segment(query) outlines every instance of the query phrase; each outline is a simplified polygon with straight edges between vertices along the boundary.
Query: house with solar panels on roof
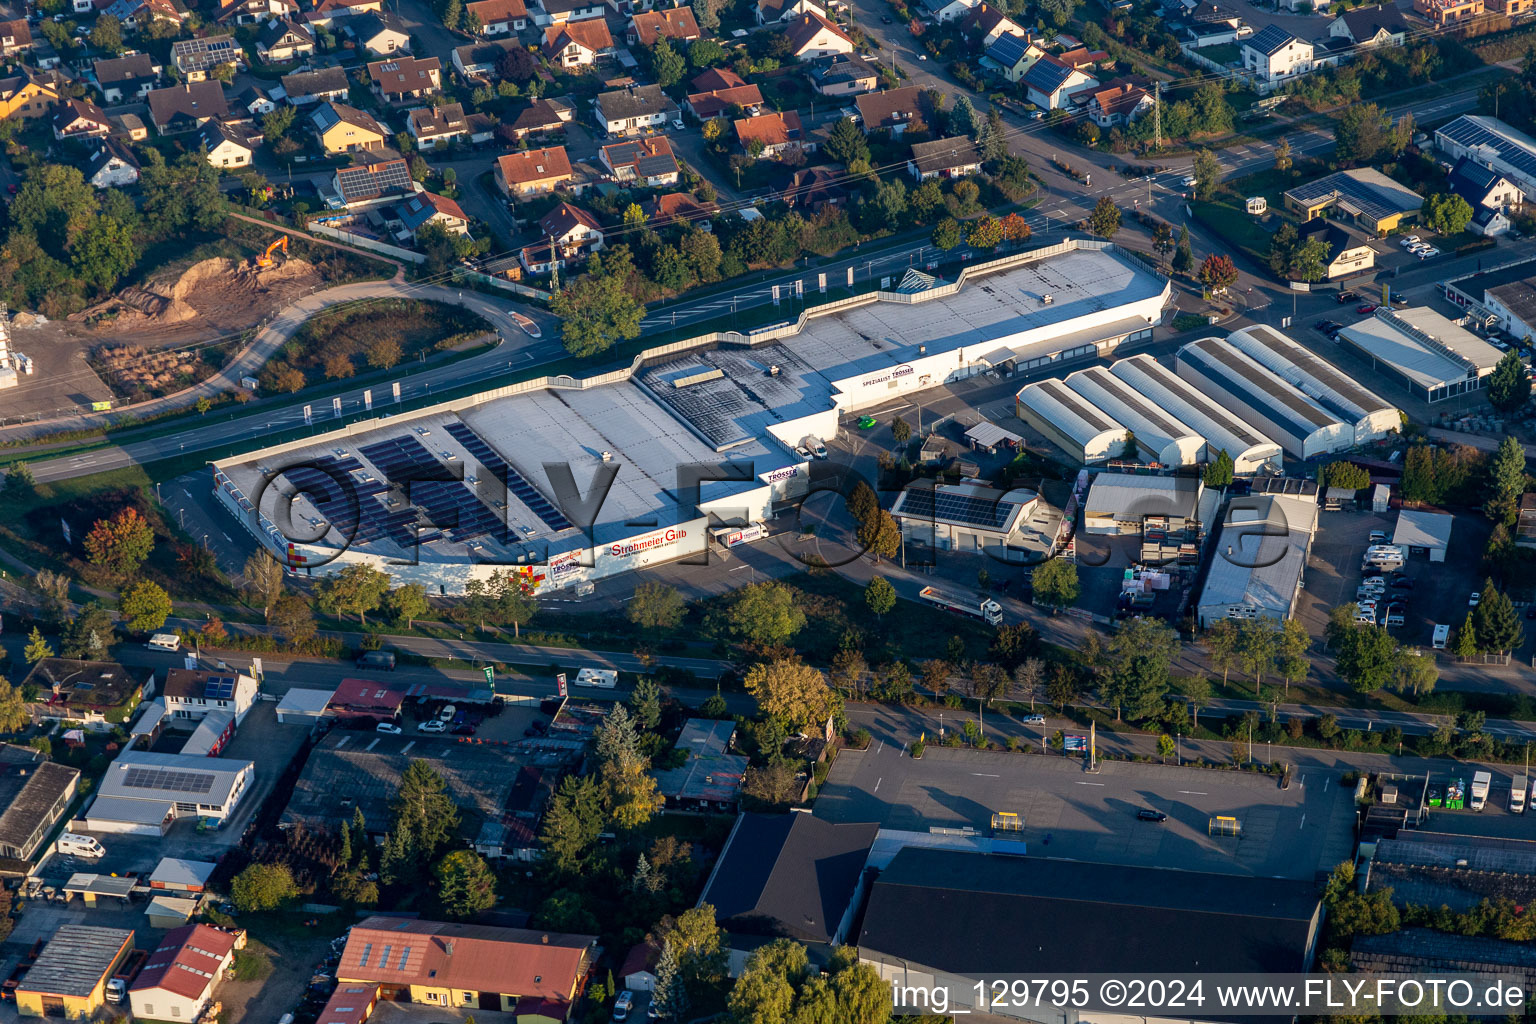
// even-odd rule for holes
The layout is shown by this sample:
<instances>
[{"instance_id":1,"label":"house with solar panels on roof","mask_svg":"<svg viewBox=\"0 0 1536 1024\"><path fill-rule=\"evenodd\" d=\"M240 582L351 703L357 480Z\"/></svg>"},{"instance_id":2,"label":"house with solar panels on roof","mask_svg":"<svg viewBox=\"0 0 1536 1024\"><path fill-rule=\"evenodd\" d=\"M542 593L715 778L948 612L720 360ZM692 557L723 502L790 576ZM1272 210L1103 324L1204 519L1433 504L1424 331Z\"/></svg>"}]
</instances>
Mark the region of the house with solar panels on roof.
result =
<instances>
[{"instance_id":1,"label":"house with solar panels on roof","mask_svg":"<svg viewBox=\"0 0 1536 1024\"><path fill-rule=\"evenodd\" d=\"M163 697L170 717L185 719L201 719L213 712L224 711L232 715L236 726L241 723L257 697L257 683L252 676L234 671L207 671L172 668L167 671Z\"/></svg>"},{"instance_id":2,"label":"house with solar panels on roof","mask_svg":"<svg viewBox=\"0 0 1536 1024\"><path fill-rule=\"evenodd\" d=\"M86 832L94 833L164 836L179 819L198 819L217 826L232 816L253 780L254 762L228 760L192 754L157 753L140 749L124 750L108 768L89 807L82 814Z\"/></svg>"},{"instance_id":3,"label":"house with solar panels on roof","mask_svg":"<svg viewBox=\"0 0 1536 1024\"><path fill-rule=\"evenodd\" d=\"M1286 191L1283 196L1286 208L1304 221L1327 215L1341 217L1376 235L1385 235L1417 219L1424 202L1423 197L1374 168L1362 167L1332 173Z\"/></svg>"},{"instance_id":4,"label":"house with solar panels on roof","mask_svg":"<svg viewBox=\"0 0 1536 1024\"><path fill-rule=\"evenodd\" d=\"M1524 194L1536 194L1536 140L1496 118L1479 115L1463 115L1435 131L1435 146L1453 162L1466 158L1507 178Z\"/></svg>"},{"instance_id":5,"label":"house with solar panels on roof","mask_svg":"<svg viewBox=\"0 0 1536 1024\"><path fill-rule=\"evenodd\" d=\"M1315 66L1315 49L1312 43L1303 41L1277 25L1269 25L1243 42L1241 49L1243 67L1250 72L1256 90L1262 94L1274 91L1292 79L1310 72Z\"/></svg>"}]
</instances>

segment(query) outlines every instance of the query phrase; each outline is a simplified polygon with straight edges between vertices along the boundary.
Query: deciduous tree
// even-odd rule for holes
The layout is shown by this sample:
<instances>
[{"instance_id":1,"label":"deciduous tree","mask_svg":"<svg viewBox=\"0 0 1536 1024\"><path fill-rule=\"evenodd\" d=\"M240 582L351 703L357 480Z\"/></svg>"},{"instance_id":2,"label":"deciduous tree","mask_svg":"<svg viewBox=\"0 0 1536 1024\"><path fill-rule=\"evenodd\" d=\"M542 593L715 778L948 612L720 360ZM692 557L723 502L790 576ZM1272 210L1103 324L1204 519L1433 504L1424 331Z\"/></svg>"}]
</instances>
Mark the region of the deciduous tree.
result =
<instances>
[{"instance_id":1,"label":"deciduous tree","mask_svg":"<svg viewBox=\"0 0 1536 1024\"><path fill-rule=\"evenodd\" d=\"M264 617L269 621L273 605L284 590L284 572L280 563L263 548L251 555L243 566L243 587L254 594L261 603Z\"/></svg>"},{"instance_id":2,"label":"deciduous tree","mask_svg":"<svg viewBox=\"0 0 1536 1024\"><path fill-rule=\"evenodd\" d=\"M1106 195L1099 198L1087 221L1089 230L1096 235L1107 239L1112 237L1121 227L1121 212L1111 196Z\"/></svg>"},{"instance_id":3,"label":"deciduous tree","mask_svg":"<svg viewBox=\"0 0 1536 1024\"><path fill-rule=\"evenodd\" d=\"M1075 564L1060 558L1047 561L1034 570L1032 584L1035 603L1054 608L1071 607L1080 597L1080 584Z\"/></svg>"},{"instance_id":4,"label":"deciduous tree","mask_svg":"<svg viewBox=\"0 0 1536 1024\"><path fill-rule=\"evenodd\" d=\"M820 671L797 660L779 659L769 663L758 663L749 668L744 679L745 690L756 698L763 713L776 717L791 727L811 729L820 727L837 707L836 698Z\"/></svg>"},{"instance_id":5,"label":"deciduous tree","mask_svg":"<svg viewBox=\"0 0 1536 1024\"><path fill-rule=\"evenodd\" d=\"M133 576L154 548L154 531L149 522L134 507L126 507L110 517L96 521L82 542L90 562L120 577Z\"/></svg>"},{"instance_id":6,"label":"deciduous tree","mask_svg":"<svg viewBox=\"0 0 1536 1024\"><path fill-rule=\"evenodd\" d=\"M1531 398L1531 376L1528 368L1518 352L1513 349L1503 355L1488 378L1487 391L1490 404L1504 414L1513 414L1523 409Z\"/></svg>"},{"instance_id":7,"label":"deciduous tree","mask_svg":"<svg viewBox=\"0 0 1536 1024\"><path fill-rule=\"evenodd\" d=\"M231 900L240 911L246 913L275 911L298 896L298 888L290 870L285 864L251 864L235 877L230 888Z\"/></svg>"},{"instance_id":8,"label":"deciduous tree","mask_svg":"<svg viewBox=\"0 0 1536 1024\"><path fill-rule=\"evenodd\" d=\"M1221 180L1221 169L1219 161L1215 154L1206 148L1196 152L1193 163L1192 174L1195 179L1194 194L1196 199L1209 200L1215 193Z\"/></svg>"},{"instance_id":9,"label":"deciduous tree","mask_svg":"<svg viewBox=\"0 0 1536 1024\"><path fill-rule=\"evenodd\" d=\"M638 337L645 308L625 288L625 282L616 274L602 274L600 263L598 269L588 273L551 299L551 309L562 322L562 343L568 352L580 358L602 354L618 342ZM598 262L601 256L593 256L591 262Z\"/></svg>"},{"instance_id":10,"label":"deciduous tree","mask_svg":"<svg viewBox=\"0 0 1536 1024\"><path fill-rule=\"evenodd\" d=\"M864 598L867 605L876 616L881 618L894 608L897 598L896 590L884 576L873 576L865 589Z\"/></svg>"},{"instance_id":11,"label":"deciduous tree","mask_svg":"<svg viewBox=\"0 0 1536 1024\"><path fill-rule=\"evenodd\" d=\"M361 562L347 564L341 571L322 578L317 589L319 603L322 610L337 615L358 614L362 624L366 627L366 614L378 608L390 588L391 576L369 565Z\"/></svg>"},{"instance_id":12,"label":"deciduous tree","mask_svg":"<svg viewBox=\"0 0 1536 1024\"><path fill-rule=\"evenodd\" d=\"M171 599L164 589L152 581L142 580L133 584L122 593L120 611L126 618L126 624L130 630L138 632L150 632L163 626L172 611Z\"/></svg>"},{"instance_id":13,"label":"deciduous tree","mask_svg":"<svg viewBox=\"0 0 1536 1024\"><path fill-rule=\"evenodd\" d=\"M431 608L424 586L416 583L406 583L392 589L383 598L383 607L385 611L397 625L403 625L408 630L414 628L414 620L427 614Z\"/></svg>"},{"instance_id":14,"label":"deciduous tree","mask_svg":"<svg viewBox=\"0 0 1536 1024\"><path fill-rule=\"evenodd\" d=\"M805 613L798 605L792 591L784 585L773 581L765 581L742 588L731 602L727 620L730 631L741 640L763 647L769 647L786 643L805 625Z\"/></svg>"},{"instance_id":15,"label":"deciduous tree","mask_svg":"<svg viewBox=\"0 0 1536 1024\"><path fill-rule=\"evenodd\" d=\"M638 585L631 601L627 604L625 610L628 620L640 628L657 632L673 629L680 625L686 613L687 604L681 593L675 587L659 582L652 582Z\"/></svg>"},{"instance_id":16,"label":"deciduous tree","mask_svg":"<svg viewBox=\"0 0 1536 1024\"><path fill-rule=\"evenodd\" d=\"M1238 272L1230 256L1222 254L1210 254L1202 263L1198 275L1201 282L1211 294L1219 294L1223 292L1238 280Z\"/></svg>"}]
</instances>

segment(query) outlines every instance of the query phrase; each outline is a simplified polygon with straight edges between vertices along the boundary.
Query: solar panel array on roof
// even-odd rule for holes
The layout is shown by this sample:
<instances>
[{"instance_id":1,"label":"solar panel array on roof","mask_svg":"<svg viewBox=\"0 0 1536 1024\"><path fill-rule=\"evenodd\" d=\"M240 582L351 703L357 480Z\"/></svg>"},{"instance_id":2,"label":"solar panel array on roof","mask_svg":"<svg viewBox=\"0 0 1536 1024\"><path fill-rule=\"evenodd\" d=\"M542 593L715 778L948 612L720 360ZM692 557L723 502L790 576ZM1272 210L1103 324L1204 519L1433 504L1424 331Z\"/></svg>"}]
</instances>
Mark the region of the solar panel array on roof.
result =
<instances>
[{"instance_id":1,"label":"solar panel array on roof","mask_svg":"<svg viewBox=\"0 0 1536 1024\"><path fill-rule=\"evenodd\" d=\"M215 778L212 774L188 772L148 767L129 766L124 772L123 785L128 788L149 789L196 794L205 794L211 791Z\"/></svg>"},{"instance_id":2,"label":"solar panel array on roof","mask_svg":"<svg viewBox=\"0 0 1536 1024\"><path fill-rule=\"evenodd\" d=\"M337 173L337 183L344 199L349 202L383 195L393 192L411 193L411 180L408 166L404 160L393 159L367 165L339 169Z\"/></svg>"},{"instance_id":3,"label":"solar panel array on roof","mask_svg":"<svg viewBox=\"0 0 1536 1024\"><path fill-rule=\"evenodd\" d=\"M236 678L232 676L213 676L206 679L204 685L204 694L206 699L228 700L233 698L236 684Z\"/></svg>"},{"instance_id":4,"label":"solar panel array on roof","mask_svg":"<svg viewBox=\"0 0 1536 1024\"><path fill-rule=\"evenodd\" d=\"M360 448L361 453L391 481L405 486L409 500L426 512L428 519L455 541L463 542L490 534L502 525L496 512L482 502L463 479L455 479L444 464L411 435L399 435ZM440 540L445 533L435 532L419 538L420 544Z\"/></svg>"},{"instance_id":5,"label":"solar panel array on roof","mask_svg":"<svg viewBox=\"0 0 1536 1024\"><path fill-rule=\"evenodd\" d=\"M378 497L388 490L388 484L381 481L362 481L355 475L363 470L362 463L350 456L340 458L324 455L309 460L305 464L286 468L281 478L304 495L322 516L344 537L352 543L364 544L388 536L407 546L413 542L411 527L418 515L412 508L390 512Z\"/></svg>"},{"instance_id":6,"label":"solar panel array on roof","mask_svg":"<svg viewBox=\"0 0 1536 1024\"><path fill-rule=\"evenodd\" d=\"M568 518L529 483L516 469L509 464L467 425L461 422L454 422L446 425L447 432L461 443L467 452L489 471L505 481L507 488L552 530L557 532L573 527Z\"/></svg>"},{"instance_id":7,"label":"solar panel array on roof","mask_svg":"<svg viewBox=\"0 0 1536 1024\"><path fill-rule=\"evenodd\" d=\"M1004 529L1017 507L1015 503L926 488L913 487L904 491L902 497L902 515L917 519L947 521L999 530Z\"/></svg>"},{"instance_id":8,"label":"solar panel array on roof","mask_svg":"<svg viewBox=\"0 0 1536 1024\"><path fill-rule=\"evenodd\" d=\"M1342 198L1362 214L1378 222L1404 212L1403 207L1372 185L1341 171L1323 177L1288 190L1285 194L1297 202L1310 206L1318 201L1333 198Z\"/></svg>"},{"instance_id":9,"label":"solar panel array on roof","mask_svg":"<svg viewBox=\"0 0 1536 1024\"><path fill-rule=\"evenodd\" d=\"M1524 136L1493 119L1463 115L1439 129L1437 133L1452 142L1468 148L1487 147L1497 153L1499 159L1514 169L1536 180L1536 152L1522 143ZM1498 125L1502 130L1494 130L1493 125Z\"/></svg>"}]
</instances>

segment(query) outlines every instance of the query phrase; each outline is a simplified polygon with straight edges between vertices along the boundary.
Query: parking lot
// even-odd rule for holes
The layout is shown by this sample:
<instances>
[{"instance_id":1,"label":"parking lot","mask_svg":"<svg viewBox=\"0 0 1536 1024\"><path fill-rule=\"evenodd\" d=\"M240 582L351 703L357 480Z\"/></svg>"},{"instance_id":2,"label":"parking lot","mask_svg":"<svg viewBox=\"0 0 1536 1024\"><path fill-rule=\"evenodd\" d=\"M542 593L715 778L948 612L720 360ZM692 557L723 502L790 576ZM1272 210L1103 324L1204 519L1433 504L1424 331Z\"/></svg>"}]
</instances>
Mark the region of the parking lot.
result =
<instances>
[{"instance_id":1,"label":"parking lot","mask_svg":"<svg viewBox=\"0 0 1536 1024\"><path fill-rule=\"evenodd\" d=\"M1458 515L1455 520L1445 562L1430 563L1425 557L1408 557L1401 569L1414 583L1413 589L1390 589L1378 605L1383 612L1388 600L1403 600L1404 624L1389 631L1406 645L1428 650L1436 622L1458 627L1466 616L1468 595L1482 589L1481 556L1491 532L1491 522L1476 515ZM1373 530L1385 531L1389 542L1397 521L1397 513L1333 512L1321 512L1305 578L1305 587L1298 604L1298 616L1314 639L1322 637L1333 608L1354 601L1363 576L1359 568Z\"/></svg>"},{"instance_id":2,"label":"parking lot","mask_svg":"<svg viewBox=\"0 0 1536 1024\"><path fill-rule=\"evenodd\" d=\"M1354 811L1350 791L1340 786L1335 773L1309 769L1283 791L1273 777L1214 770L1119 762L1102 764L1098 773L1085 773L1081 759L931 747L916 761L898 747L882 744L863 752L843 751L814 806L816 815L837 822L876 821L886 828L926 832L932 827L971 827L986 835L993 812L1018 812L1026 822L1023 836L1032 855L1235 874L1310 879L1350 856ZM1215 837L1207 829L1215 816L1234 816L1241 822L1242 838ZM1165 823L1140 821L1135 813L1144 807L1168 814Z\"/></svg>"}]
</instances>

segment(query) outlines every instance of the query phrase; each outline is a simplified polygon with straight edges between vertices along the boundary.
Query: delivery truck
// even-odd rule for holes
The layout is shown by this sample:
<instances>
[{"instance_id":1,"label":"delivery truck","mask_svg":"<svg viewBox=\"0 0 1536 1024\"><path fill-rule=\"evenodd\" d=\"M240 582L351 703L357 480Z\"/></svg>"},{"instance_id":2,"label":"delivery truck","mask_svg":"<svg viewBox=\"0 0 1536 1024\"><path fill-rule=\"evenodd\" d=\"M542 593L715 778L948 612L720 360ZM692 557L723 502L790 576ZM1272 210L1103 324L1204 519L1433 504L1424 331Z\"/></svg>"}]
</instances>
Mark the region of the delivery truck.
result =
<instances>
[{"instance_id":1,"label":"delivery truck","mask_svg":"<svg viewBox=\"0 0 1536 1024\"><path fill-rule=\"evenodd\" d=\"M956 590L945 590L932 586L925 586L918 595L926 602L956 613L981 619L991 625L998 626L1002 621L1002 609L999 603L994 600L972 593Z\"/></svg>"},{"instance_id":2,"label":"delivery truck","mask_svg":"<svg viewBox=\"0 0 1536 1024\"><path fill-rule=\"evenodd\" d=\"M1484 771L1477 771L1473 776L1470 791L1470 808L1474 811L1482 811L1485 807L1491 783L1491 773Z\"/></svg>"},{"instance_id":3,"label":"delivery truck","mask_svg":"<svg viewBox=\"0 0 1536 1024\"><path fill-rule=\"evenodd\" d=\"M1527 774L1520 774L1515 777L1512 786L1509 807L1510 812L1516 814L1523 814L1526 806L1527 794L1529 786L1529 780Z\"/></svg>"}]
</instances>

